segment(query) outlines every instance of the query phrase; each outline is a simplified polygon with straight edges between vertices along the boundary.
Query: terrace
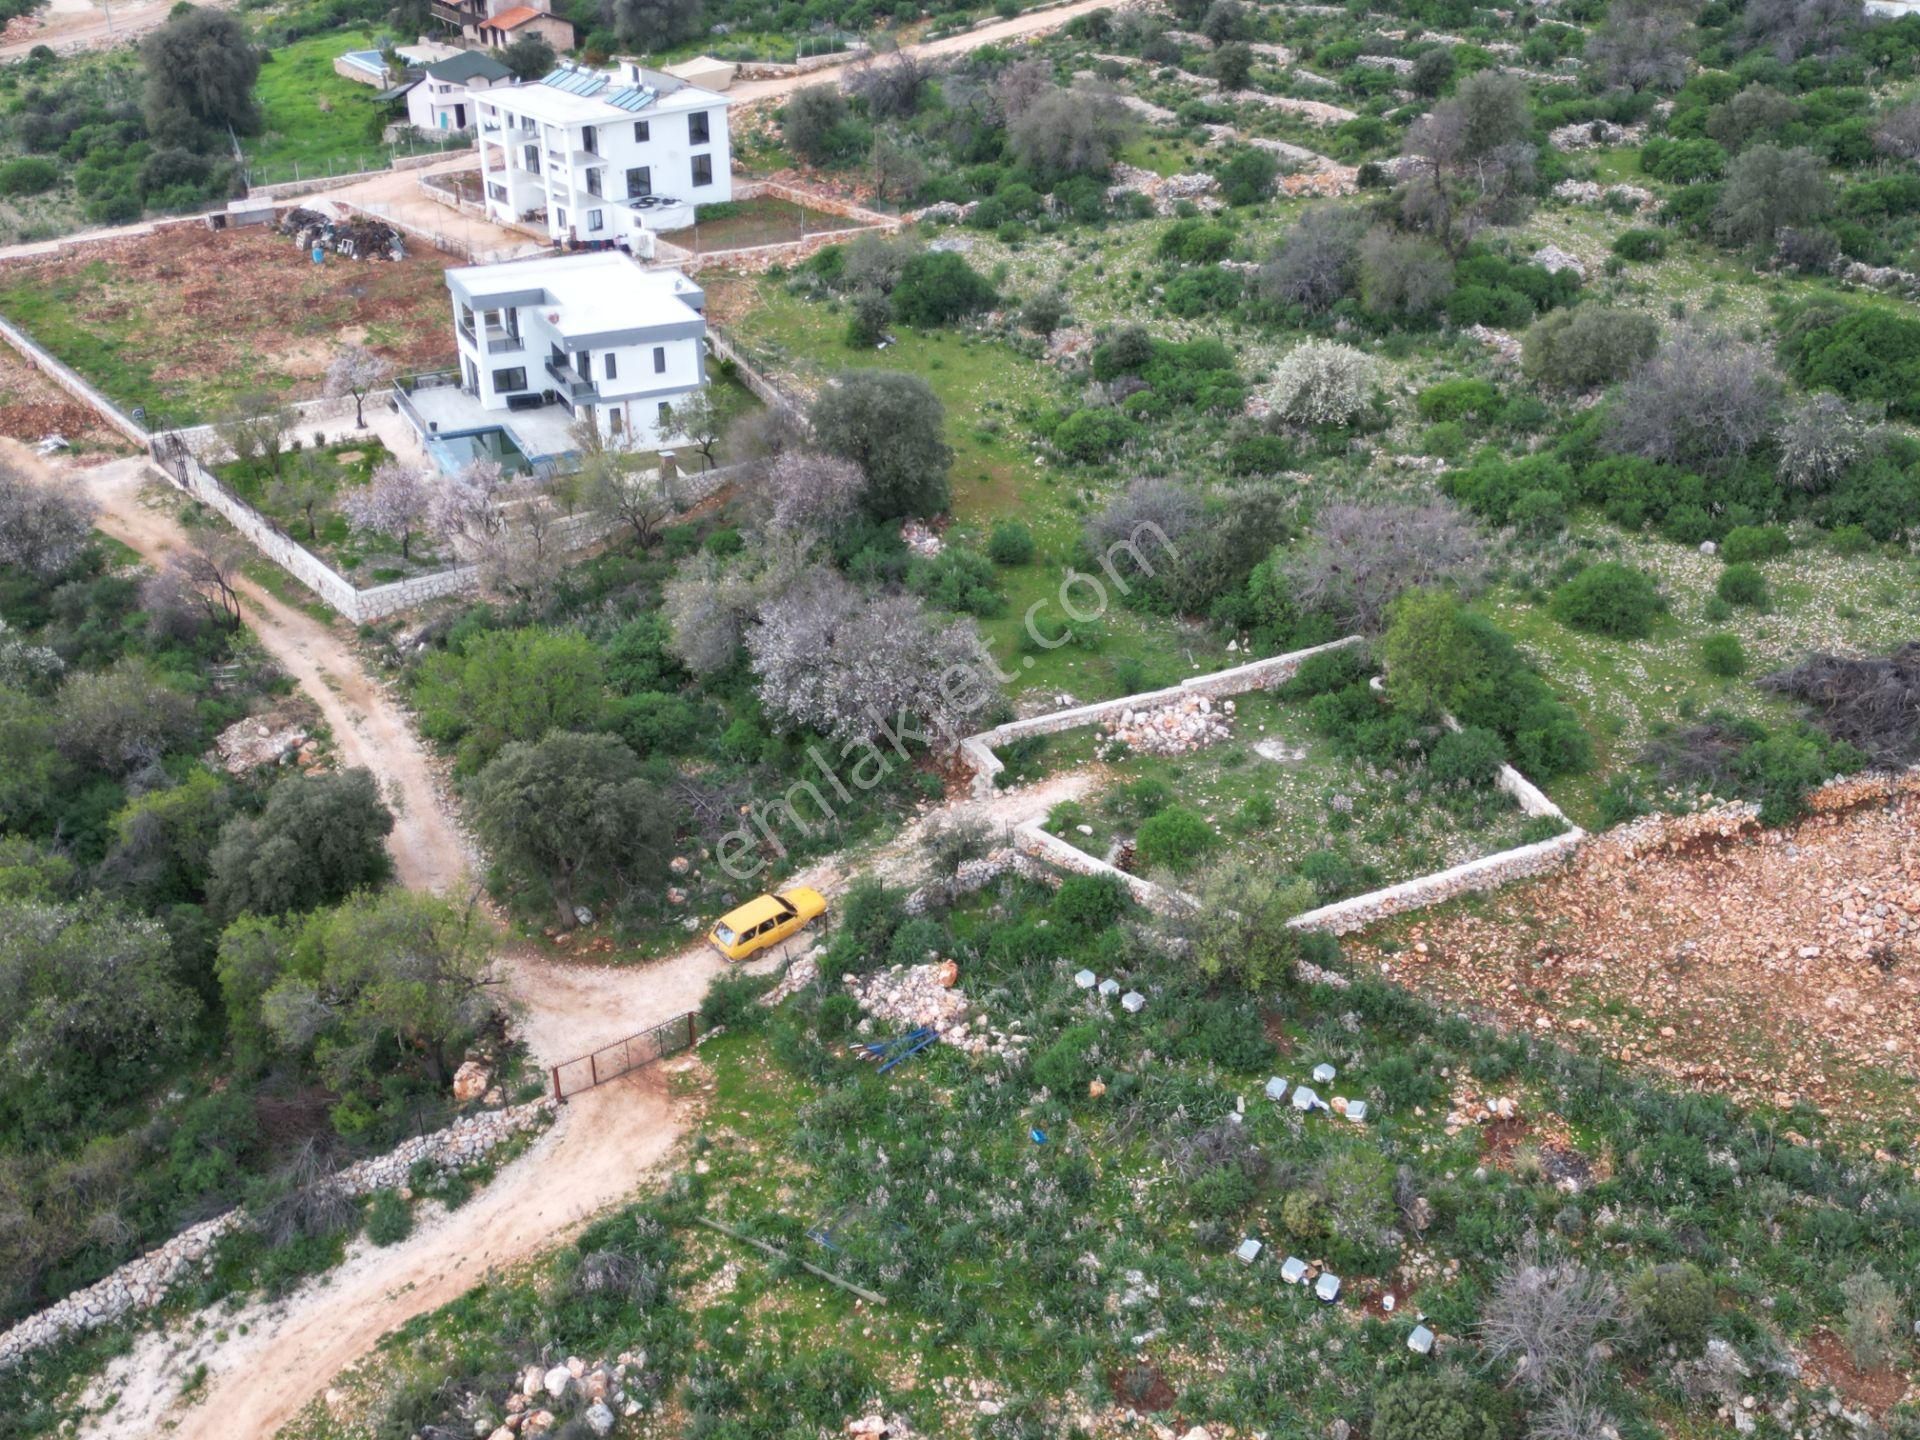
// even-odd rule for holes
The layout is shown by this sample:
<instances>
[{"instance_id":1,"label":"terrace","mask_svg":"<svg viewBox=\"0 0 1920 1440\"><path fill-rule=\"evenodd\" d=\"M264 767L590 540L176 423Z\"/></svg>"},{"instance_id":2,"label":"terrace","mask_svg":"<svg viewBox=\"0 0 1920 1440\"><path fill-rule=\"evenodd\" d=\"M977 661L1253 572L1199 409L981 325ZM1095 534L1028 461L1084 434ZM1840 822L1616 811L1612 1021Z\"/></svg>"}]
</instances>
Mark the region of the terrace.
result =
<instances>
[{"instance_id":1,"label":"terrace","mask_svg":"<svg viewBox=\"0 0 1920 1440\"><path fill-rule=\"evenodd\" d=\"M414 425L425 448L444 472L451 473L478 458L497 458L510 472L564 464L578 451L572 433L574 414L565 404L555 402L508 410L484 408L479 399L456 385L451 375L417 377L394 390L396 408ZM510 443L501 446L495 437L503 437ZM452 443L479 440L479 445Z\"/></svg>"}]
</instances>

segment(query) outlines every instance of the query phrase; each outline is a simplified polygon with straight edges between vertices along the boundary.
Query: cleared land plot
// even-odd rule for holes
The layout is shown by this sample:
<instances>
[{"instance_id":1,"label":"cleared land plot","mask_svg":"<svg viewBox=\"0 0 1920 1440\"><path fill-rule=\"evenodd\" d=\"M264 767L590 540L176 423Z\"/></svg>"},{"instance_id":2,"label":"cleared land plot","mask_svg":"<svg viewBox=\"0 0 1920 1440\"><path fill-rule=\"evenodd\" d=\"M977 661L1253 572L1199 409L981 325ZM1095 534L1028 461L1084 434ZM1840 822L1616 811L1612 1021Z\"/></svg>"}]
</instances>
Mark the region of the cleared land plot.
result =
<instances>
[{"instance_id":1,"label":"cleared land plot","mask_svg":"<svg viewBox=\"0 0 1920 1440\"><path fill-rule=\"evenodd\" d=\"M1843 1122L1911 1118L1920 1068L1920 799L1909 796L1893 804L1810 818L1795 828L1632 858L1610 841L1598 842L1565 872L1392 929L1391 938L1350 951L1354 963L1385 965L1392 978L1447 1004L1469 1003L1519 1030L1594 1042L1605 1052L1678 1082L1768 1106L1807 1101Z\"/></svg>"},{"instance_id":2,"label":"cleared land plot","mask_svg":"<svg viewBox=\"0 0 1920 1440\"><path fill-rule=\"evenodd\" d=\"M781 198L765 195L739 201L700 207L697 225L680 230L661 232L662 239L685 250L701 254L793 242L822 233L860 228L861 222Z\"/></svg>"},{"instance_id":3,"label":"cleared land plot","mask_svg":"<svg viewBox=\"0 0 1920 1440\"><path fill-rule=\"evenodd\" d=\"M1349 761L1312 728L1304 705L1260 691L1235 697L1230 738L1174 757L1133 753L1110 760L1102 798L1086 806L1057 806L1048 829L1088 854L1148 874L1152 867L1132 857L1133 840L1150 817L1175 805L1197 813L1214 836L1211 844L1195 853L1194 863L1238 862L1264 873L1305 873L1324 902L1409 879L1524 843L1529 820L1507 795L1489 788L1443 792L1423 767L1402 770ZM1054 768L1095 757L1101 736L1090 727L1048 737L1021 761L1021 773L1038 763Z\"/></svg>"},{"instance_id":4,"label":"cleared land plot","mask_svg":"<svg viewBox=\"0 0 1920 1440\"><path fill-rule=\"evenodd\" d=\"M31 444L55 433L63 437L78 451L127 452L131 447L118 433L107 426L93 409L77 402L9 346L0 345L0 435Z\"/></svg>"},{"instance_id":5,"label":"cleared land plot","mask_svg":"<svg viewBox=\"0 0 1920 1440\"><path fill-rule=\"evenodd\" d=\"M212 232L191 225L0 264L0 312L121 405L144 407L154 422L177 426L212 421L246 391L272 390L293 401L320 395L326 366L342 345L361 342L408 370L444 368L455 355L447 292L441 275L452 259L435 251L409 255L403 262L330 260L317 267L289 239L262 229Z\"/></svg>"}]
</instances>

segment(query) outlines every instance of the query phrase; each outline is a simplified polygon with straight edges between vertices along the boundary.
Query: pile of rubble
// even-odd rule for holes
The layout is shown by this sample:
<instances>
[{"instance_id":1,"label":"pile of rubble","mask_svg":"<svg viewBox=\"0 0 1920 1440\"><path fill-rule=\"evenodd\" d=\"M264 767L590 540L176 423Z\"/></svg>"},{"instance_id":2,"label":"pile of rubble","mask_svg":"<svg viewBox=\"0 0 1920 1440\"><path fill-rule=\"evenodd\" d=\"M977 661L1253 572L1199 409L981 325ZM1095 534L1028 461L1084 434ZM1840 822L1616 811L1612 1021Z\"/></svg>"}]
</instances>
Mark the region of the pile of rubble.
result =
<instances>
[{"instance_id":1,"label":"pile of rubble","mask_svg":"<svg viewBox=\"0 0 1920 1440\"><path fill-rule=\"evenodd\" d=\"M279 228L282 234L294 237L303 251L317 247L351 259L387 259L397 261L405 258L406 252L402 233L393 226L366 216L351 214L340 219L306 207L294 207L282 218Z\"/></svg>"},{"instance_id":2,"label":"pile of rubble","mask_svg":"<svg viewBox=\"0 0 1920 1440\"><path fill-rule=\"evenodd\" d=\"M1658 207L1658 198L1650 191L1642 187L1622 183L1603 186L1597 182L1569 179L1556 184L1552 192L1555 197L1568 203L1592 205L1615 204L1630 206L1641 213Z\"/></svg>"},{"instance_id":3,"label":"pile of rubble","mask_svg":"<svg viewBox=\"0 0 1920 1440\"><path fill-rule=\"evenodd\" d=\"M1571 271L1577 279L1584 281L1586 274L1585 264L1570 253L1550 244L1535 252L1531 258L1533 263L1555 274L1563 270Z\"/></svg>"},{"instance_id":4,"label":"pile of rubble","mask_svg":"<svg viewBox=\"0 0 1920 1440\"><path fill-rule=\"evenodd\" d=\"M920 520L907 520L901 527L900 536L910 553L923 557L937 556L944 547L940 536Z\"/></svg>"},{"instance_id":5,"label":"pile of rubble","mask_svg":"<svg viewBox=\"0 0 1920 1440\"><path fill-rule=\"evenodd\" d=\"M1158 215L1173 214L1183 201L1190 203L1202 210L1218 210L1222 203L1218 197L1219 182L1214 176L1202 174L1163 176L1120 162L1112 168L1113 182L1106 191L1108 202L1115 202L1130 193L1145 195Z\"/></svg>"},{"instance_id":6,"label":"pile of rubble","mask_svg":"<svg viewBox=\"0 0 1920 1440\"><path fill-rule=\"evenodd\" d=\"M1230 720L1235 710L1235 701L1225 700L1217 710L1209 696L1188 696L1158 709L1122 711L1117 721L1103 732L1102 747L1123 744L1132 752L1163 756L1184 754L1231 737Z\"/></svg>"},{"instance_id":7,"label":"pile of rubble","mask_svg":"<svg viewBox=\"0 0 1920 1440\"><path fill-rule=\"evenodd\" d=\"M305 769L312 769L319 761L318 746L303 723L283 723L270 717L249 717L236 722L218 735L214 742L213 762L228 775L240 777L269 766L297 763Z\"/></svg>"},{"instance_id":8,"label":"pile of rubble","mask_svg":"<svg viewBox=\"0 0 1920 1440\"><path fill-rule=\"evenodd\" d=\"M974 1015L972 1001L957 987L958 965L952 959L911 966L897 965L865 976L849 974L843 977L843 984L869 1019L861 1021L861 1033L871 1033L874 1021L934 1029L945 1042L973 1055L993 1054L1012 1059L1022 1057L1031 1038L1022 1034L994 1029L984 1014Z\"/></svg>"},{"instance_id":9,"label":"pile of rubble","mask_svg":"<svg viewBox=\"0 0 1920 1440\"><path fill-rule=\"evenodd\" d=\"M924 914L928 909L950 905L960 897L974 893L1010 873L1044 884L1058 883L1057 873L1012 847L1001 846L980 857L961 862L951 877L934 880L912 891L903 902L903 907L910 916Z\"/></svg>"},{"instance_id":10,"label":"pile of rubble","mask_svg":"<svg viewBox=\"0 0 1920 1440\"><path fill-rule=\"evenodd\" d=\"M1518 363L1521 358L1523 346L1519 338L1509 332L1495 329L1479 324L1475 324L1467 328L1467 334L1483 346L1494 351L1499 359L1508 363Z\"/></svg>"},{"instance_id":11,"label":"pile of rubble","mask_svg":"<svg viewBox=\"0 0 1920 1440\"><path fill-rule=\"evenodd\" d=\"M547 1369L534 1364L525 1369L514 1392L505 1400L503 1422L486 1435L486 1440L527 1440L547 1433L559 1423L553 1407L565 1410L585 1405L580 1417L593 1435L604 1437L612 1432L619 1416L634 1417L644 1408L640 1396L629 1391L630 1379L637 1389L648 1364L646 1352L622 1352L613 1363L590 1364L575 1356Z\"/></svg>"}]
</instances>

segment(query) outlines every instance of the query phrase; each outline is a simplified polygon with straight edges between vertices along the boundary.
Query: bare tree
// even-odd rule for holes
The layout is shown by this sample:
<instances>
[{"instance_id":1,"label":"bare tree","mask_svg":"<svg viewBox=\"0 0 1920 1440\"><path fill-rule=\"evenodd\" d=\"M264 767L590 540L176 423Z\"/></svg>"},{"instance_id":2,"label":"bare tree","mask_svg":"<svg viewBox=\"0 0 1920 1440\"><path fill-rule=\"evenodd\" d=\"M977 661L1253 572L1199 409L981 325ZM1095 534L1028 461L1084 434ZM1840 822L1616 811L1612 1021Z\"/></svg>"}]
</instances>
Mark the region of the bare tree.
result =
<instances>
[{"instance_id":1,"label":"bare tree","mask_svg":"<svg viewBox=\"0 0 1920 1440\"><path fill-rule=\"evenodd\" d=\"M1610 1279L1571 1260L1544 1259L1536 1237L1530 1237L1517 1252L1485 1308L1480 1333L1491 1358L1517 1361L1516 1379L1536 1392L1557 1393L1592 1373L1598 1362L1597 1346L1605 1334L1619 1324L1624 1313L1620 1296Z\"/></svg>"},{"instance_id":2,"label":"bare tree","mask_svg":"<svg viewBox=\"0 0 1920 1440\"><path fill-rule=\"evenodd\" d=\"M1070 88L1053 87L1041 93L1008 119L1008 146L1018 159L1049 179L1080 175L1106 175L1115 156L1136 127L1132 115L1111 91L1094 84L1078 83Z\"/></svg>"},{"instance_id":3,"label":"bare tree","mask_svg":"<svg viewBox=\"0 0 1920 1440\"><path fill-rule=\"evenodd\" d=\"M237 397L226 417L214 427L216 432L240 461L264 466L277 475L288 436L294 425L294 412L273 395L265 392L248 392Z\"/></svg>"},{"instance_id":4,"label":"bare tree","mask_svg":"<svg viewBox=\"0 0 1920 1440\"><path fill-rule=\"evenodd\" d=\"M776 532L826 534L857 512L866 488L866 476L859 466L846 460L809 451L790 450L755 468L743 487L761 526Z\"/></svg>"},{"instance_id":5,"label":"bare tree","mask_svg":"<svg viewBox=\"0 0 1920 1440\"><path fill-rule=\"evenodd\" d=\"M1873 133L1874 146L1880 153L1910 161L1920 157L1920 103L1910 103L1890 109L1881 115Z\"/></svg>"},{"instance_id":6,"label":"bare tree","mask_svg":"<svg viewBox=\"0 0 1920 1440\"><path fill-rule=\"evenodd\" d=\"M761 700L768 713L792 728L813 730L842 742L869 741L907 716L928 722L942 735L961 734L976 710L998 691L985 679L983 649L970 623L940 624L926 613L917 597L903 594L869 597L835 570L815 566L779 596L764 603L746 641Z\"/></svg>"},{"instance_id":7,"label":"bare tree","mask_svg":"<svg viewBox=\"0 0 1920 1440\"><path fill-rule=\"evenodd\" d=\"M482 532L472 543L483 587L523 602L539 612L547 608L564 569L569 546L560 511L544 489L519 496L510 517L505 517L490 531Z\"/></svg>"},{"instance_id":8,"label":"bare tree","mask_svg":"<svg viewBox=\"0 0 1920 1440\"><path fill-rule=\"evenodd\" d=\"M1045 94L1054 89L1053 68L1049 61L1038 58L1014 61L1003 68L994 83L994 97L1003 116L1010 122L1022 116Z\"/></svg>"},{"instance_id":9,"label":"bare tree","mask_svg":"<svg viewBox=\"0 0 1920 1440\"><path fill-rule=\"evenodd\" d=\"M658 538L661 526L682 507L678 484L666 480L663 471L646 464L644 456L630 451L604 450L587 457L580 474L580 495L586 507L631 530L638 548L650 548Z\"/></svg>"},{"instance_id":10,"label":"bare tree","mask_svg":"<svg viewBox=\"0 0 1920 1440\"><path fill-rule=\"evenodd\" d=\"M489 460L476 460L442 481L432 495L429 512L429 525L436 533L450 540L478 547L496 534L504 524L504 507L509 497L506 475L499 463Z\"/></svg>"},{"instance_id":11,"label":"bare tree","mask_svg":"<svg viewBox=\"0 0 1920 1440\"><path fill-rule=\"evenodd\" d=\"M1125 492L1112 500L1086 523L1089 542L1102 549L1126 542L1147 527L1155 527L1171 541L1176 541L1201 523L1201 503L1192 488L1170 479L1141 477L1132 481Z\"/></svg>"},{"instance_id":12,"label":"bare tree","mask_svg":"<svg viewBox=\"0 0 1920 1440\"><path fill-rule=\"evenodd\" d=\"M1693 11L1698 7L1686 0L1613 0L1602 24L1588 40L1583 54L1587 65L1610 85L1624 86L1636 92L1647 89L1677 89L1686 79L1693 39Z\"/></svg>"},{"instance_id":13,"label":"bare tree","mask_svg":"<svg viewBox=\"0 0 1920 1440\"><path fill-rule=\"evenodd\" d=\"M854 65L845 77L844 86L849 93L866 101L869 116L875 120L906 119L917 113L929 74L922 63L905 51L897 51L883 59L869 58Z\"/></svg>"},{"instance_id":14,"label":"bare tree","mask_svg":"<svg viewBox=\"0 0 1920 1440\"><path fill-rule=\"evenodd\" d=\"M83 671L68 675L57 696L55 739L59 750L71 760L122 778L154 763L190 735L194 721L193 702L169 685L149 661L128 655L105 671Z\"/></svg>"},{"instance_id":15,"label":"bare tree","mask_svg":"<svg viewBox=\"0 0 1920 1440\"><path fill-rule=\"evenodd\" d=\"M704 550L686 559L663 589L662 606L670 631L670 650L695 674L711 674L727 669L737 658L749 623L765 601L784 591L805 568L812 537L778 532L754 550L723 560Z\"/></svg>"},{"instance_id":16,"label":"bare tree","mask_svg":"<svg viewBox=\"0 0 1920 1440\"><path fill-rule=\"evenodd\" d=\"M424 466L400 460L388 460L375 469L367 485L350 489L341 497L340 508L355 533L388 535L399 539L403 558L410 558L410 545L415 533L426 523L433 507L434 489L430 472Z\"/></svg>"},{"instance_id":17,"label":"bare tree","mask_svg":"<svg viewBox=\"0 0 1920 1440\"><path fill-rule=\"evenodd\" d=\"M142 608L158 633L191 635L208 626L231 631L239 629L242 614L237 586L242 567L251 551L234 535L201 533L188 549L171 553L162 568L144 582L141 594Z\"/></svg>"},{"instance_id":18,"label":"bare tree","mask_svg":"<svg viewBox=\"0 0 1920 1440\"><path fill-rule=\"evenodd\" d=\"M1687 328L1672 335L1657 353L1622 385L1610 406L1602 430L1602 442L1610 451L1698 469L1717 469L1735 461L1763 442L1774 429L1782 387L1765 350L1727 335Z\"/></svg>"},{"instance_id":19,"label":"bare tree","mask_svg":"<svg viewBox=\"0 0 1920 1440\"><path fill-rule=\"evenodd\" d=\"M93 507L82 495L33 482L10 463L0 462L0 564L16 566L40 579L50 580L67 571L91 539Z\"/></svg>"},{"instance_id":20,"label":"bare tree","mask_svg":"<svg viewBox=\"0 0 1920 1440\"><path fill-rule=\"evenodd\" d=\"M1309 540L1287 551L1281 569L1301 609L1328 614L1341 629L1377 633L1384 627L1388 609L1399 595L1411 589L1436 588L1464 596L1478 590L1485 581L1486 549L1479 533L1451 502L1442 500L1423 504L1338 502L1325 507L1317 514Z\"/></svg>"},{"instance_id":21,"label":"bare tree","mask_svg":"<svg viewBox=\"0 0 1920 1440\"><path fill-rule=\"evenodd\" d=\"M1809 395L1787 408L1777 435L1779 479L1790 488L1811 493L1824 492L1849 469L1879 449L1886 439L1880 415L1850 404L1837 395L1822 391Z\"/></svg>"},{"instance_id":22,"label":"bare tree","mask_svg":"<svg viewBox=\"0 0 1920 1440\"><path fill-rule=\"evenodd\" d=\"M1841 50L1864 23L1864 9L1850 0L1751 0L1744 11L1746 39L1753 44L1770 46L1778 60L1788 64L1808 56L1826 56Z\"/></svg>"},{"instance_id":23,"label":"bare tree","mask_svg":"<svg viewBox=\"0 0 1920 1440\"><path fill-rule=\"evenodd\" d=\"M1277 304L1296 305L1318 314L1351 293L1358 281L1360 244L1367 227L1364 215L1351 207L1327 204L1309 208L1286 234L1258 274L1256 284L1262 297Z\"/></svg>"},{"instance_id":24,"label":"bare tree","mask_svg":"<svg viewBox=\"0 0 1920 1440\"><path fill-rule=\"evenodd\" d=\"M368 394L389 382L395 373L395 367L391 361L361 346L351 344L334 357L326 373L323 392L329 399L351 395L356 405L356 428L365 428L364 401Z\"/></svg>"}]
</instances>

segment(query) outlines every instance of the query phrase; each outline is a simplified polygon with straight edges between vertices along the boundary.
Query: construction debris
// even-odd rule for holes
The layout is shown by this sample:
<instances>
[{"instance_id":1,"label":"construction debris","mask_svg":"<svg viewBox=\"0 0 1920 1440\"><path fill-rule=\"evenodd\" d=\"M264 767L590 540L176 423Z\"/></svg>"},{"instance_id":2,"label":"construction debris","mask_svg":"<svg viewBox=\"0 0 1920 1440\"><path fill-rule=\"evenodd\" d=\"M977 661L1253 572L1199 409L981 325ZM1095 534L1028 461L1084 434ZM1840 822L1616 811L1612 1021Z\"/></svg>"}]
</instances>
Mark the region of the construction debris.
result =
<instances>
[{"instance_id":1,"label":"construction debris","mask_svg":"<svg viewBox=\"0 0 1920 1440\"><path fill-rule=\"evenodd\" d=\"M303 250L321 249L352 259L385 259L397 261L406 258L403 234L391 225L364 215L354 214L338 219L308 208L294 207L282 217L279 227L281 234L294 237Z\"/></svg>"}]
</instances>

